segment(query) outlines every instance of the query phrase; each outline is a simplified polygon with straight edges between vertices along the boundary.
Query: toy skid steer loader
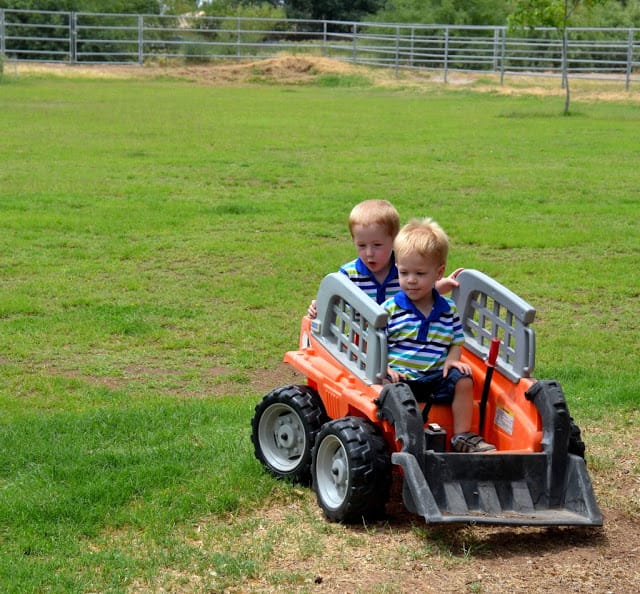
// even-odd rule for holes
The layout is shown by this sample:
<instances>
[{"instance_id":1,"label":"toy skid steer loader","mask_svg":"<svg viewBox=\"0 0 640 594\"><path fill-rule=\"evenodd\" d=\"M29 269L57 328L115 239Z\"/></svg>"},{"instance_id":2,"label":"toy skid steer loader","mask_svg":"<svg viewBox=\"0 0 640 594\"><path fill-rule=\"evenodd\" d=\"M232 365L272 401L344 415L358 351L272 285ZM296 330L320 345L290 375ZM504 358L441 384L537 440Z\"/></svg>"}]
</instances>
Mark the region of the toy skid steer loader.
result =
<instances>
[{"instance_id":1,"label":"toy skid steer loader","mask_svg":"<svg viewBox=\"0 0 640 594\"><path fill-rule=\"evenodd\" d=\"M457 277L460 285L453 293L465 334L462 360L472 366L474 381L474 429L496 447L496 451L478 454L450 452L452 421L450 406L436 405L423 409L405 383L384 383L387 365L386 312L339 272L328 275L322 282L317 299L318 318L302 320L299 349L286 353L284 360L304 375L308 384L283 386L272 391L257 404L252 422L252 440L257 458L273 476L313 485L319 504L330 521L353 522L381 517L389 498L393 470L402 473L404 505L409 511L423 516L427 523L483 523L517 525L602 525L602 518L587 471L579 428L573 423L560 385L554 381L537 381L531 378L535 359L534 309L512 292L479 271L465 270Z\"/></svg>"}]
</instances>

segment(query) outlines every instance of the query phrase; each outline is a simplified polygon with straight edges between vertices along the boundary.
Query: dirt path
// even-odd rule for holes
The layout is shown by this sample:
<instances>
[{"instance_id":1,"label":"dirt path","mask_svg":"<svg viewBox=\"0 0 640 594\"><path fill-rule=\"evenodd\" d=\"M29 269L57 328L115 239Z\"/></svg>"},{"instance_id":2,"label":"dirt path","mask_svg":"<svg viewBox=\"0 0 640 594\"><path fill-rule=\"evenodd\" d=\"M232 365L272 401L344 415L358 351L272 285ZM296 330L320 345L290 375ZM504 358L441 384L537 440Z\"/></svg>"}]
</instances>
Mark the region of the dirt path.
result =
<instances>
[{"instance_id":1,"label":"dirt path","mask_svg":"<svg viewBox=\"0 0 640 594\"><path fill-rule=\"evenodd\" d=\"M427 527L399 512L391 514L386 523L365 527L347 527L331 525L321 530L317 523L323 520L308 509L306 494L301 503L265 510L262 522L264 533L279 534L278 553L273 556L260 576L236 591L291 592L291 580L279 587L276 576L297 575L299 589L315 592L375 592L518 593L548 592L629 594L638 591L640 584L640 550L634 537L640 526L638 522L613 510L605 510L605 524L602 529L548 528ZM310 538L316 543L310 555L305 546Z\"/></svg>"}]
</instances>

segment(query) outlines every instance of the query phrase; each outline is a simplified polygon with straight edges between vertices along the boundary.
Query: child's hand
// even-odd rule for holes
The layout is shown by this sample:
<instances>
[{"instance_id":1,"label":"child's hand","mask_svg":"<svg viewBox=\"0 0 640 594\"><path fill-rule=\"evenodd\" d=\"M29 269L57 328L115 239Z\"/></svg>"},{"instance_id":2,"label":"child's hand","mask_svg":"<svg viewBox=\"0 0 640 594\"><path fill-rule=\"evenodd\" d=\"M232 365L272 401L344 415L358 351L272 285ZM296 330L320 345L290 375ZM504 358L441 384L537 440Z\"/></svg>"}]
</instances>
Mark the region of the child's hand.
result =
<instances>
[{"instance_id":1,"label":"child's hand","mask_svg":"<svg viewBox=\"0 0 640 594\"><path fill-rule=\"evenodd\" d=\"M317 317L317 313L316 302L317 301L313 300L312 301L308 308L307 315L310 319L314 319Z\"/></svg>"},{"instance_id":2,"label":"child's hand","mask_svg":"<svg viewBox=\"0 0 640 594\"><path fill-rule=\"evenodd\" d=\"M472 376L472 370L471 366L458 360L453 360L447 359L444 364L443 373L443 377L446 378L450 369L454 368L458 370L461 374Z\"/></svg>"},{"instance_id":3,"label":"child's hand","mask_svg":"<svg viewBox=\"0 0 640 594\"><path fill-rule=\"evenodd\" d=\"M436 282L436 290L441 294L445 294L450 293L453 289L458 287L459 285L456 279L459 274L465 269L463 268L458 268L451 273L448 277L443 278Z\"/></svg>"},{"instance_id":4,"label":"child's hand","mask_svg":"<svg viewBox=\"0 0 640 594\"><path fill-rule=\"evenodd\" d=\"M387 379L389 383L396 383L404 379L404 375L394 370L390 367L388 367L387 370Z\"/></svg>"}]
</instances>

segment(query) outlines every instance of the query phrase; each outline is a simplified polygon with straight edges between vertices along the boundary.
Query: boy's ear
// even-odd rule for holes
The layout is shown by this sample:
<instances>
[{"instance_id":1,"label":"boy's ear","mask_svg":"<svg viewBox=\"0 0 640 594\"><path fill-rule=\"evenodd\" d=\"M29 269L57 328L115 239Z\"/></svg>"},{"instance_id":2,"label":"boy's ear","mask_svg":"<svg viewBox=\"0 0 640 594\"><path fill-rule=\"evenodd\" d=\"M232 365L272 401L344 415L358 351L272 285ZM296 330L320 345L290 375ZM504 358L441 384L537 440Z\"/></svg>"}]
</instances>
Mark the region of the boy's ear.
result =
<instances>
[{"instance_id":1,"label":"boy's ear","mask_svg":"<svg viewBox=\"0 0 640 594\"><path fill-rule=\"evenodd\" d=\"M443 264L438 268L437 275L437 280L438 280L442 279L445 271L446 266L447 265Z\"/></svg>"}]
</instances>

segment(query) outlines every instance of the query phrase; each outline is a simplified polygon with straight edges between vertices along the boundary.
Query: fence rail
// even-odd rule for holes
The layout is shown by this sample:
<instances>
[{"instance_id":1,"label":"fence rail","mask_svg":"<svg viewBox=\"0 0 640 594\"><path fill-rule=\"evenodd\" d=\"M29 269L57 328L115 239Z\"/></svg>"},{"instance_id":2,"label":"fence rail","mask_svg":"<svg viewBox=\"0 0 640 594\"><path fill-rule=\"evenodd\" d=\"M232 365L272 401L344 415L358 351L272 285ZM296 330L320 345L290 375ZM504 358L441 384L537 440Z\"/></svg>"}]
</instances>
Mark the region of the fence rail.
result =
<instances>
[{"instance_id":1,"label":"fence rail","mask_svg":"<svg viewBox=\"0 0 640 594\"><path fill-rule=\"evenodd\" d=\"M203 62L230 59L258 59L274 57L283 53L318 55L358 64L401 69L426 69L443 71L445 79L451 71L499 73L501 77L525 73L543 76L562 76L562 41L556 29L536 28L525 37L509 34L507 27L398 24L288 19L115 14L0 9L0 55L8 60L25 61L67 62L73 64L140 64L159 59ZM628 90L631 83L640 81L640 28L570 28L568 32L567 72L575 77L623 80Z\"/></svg>"}]
</instances>

